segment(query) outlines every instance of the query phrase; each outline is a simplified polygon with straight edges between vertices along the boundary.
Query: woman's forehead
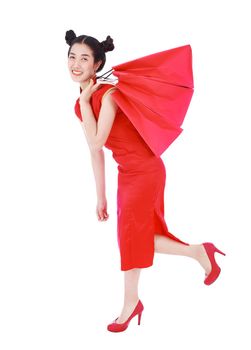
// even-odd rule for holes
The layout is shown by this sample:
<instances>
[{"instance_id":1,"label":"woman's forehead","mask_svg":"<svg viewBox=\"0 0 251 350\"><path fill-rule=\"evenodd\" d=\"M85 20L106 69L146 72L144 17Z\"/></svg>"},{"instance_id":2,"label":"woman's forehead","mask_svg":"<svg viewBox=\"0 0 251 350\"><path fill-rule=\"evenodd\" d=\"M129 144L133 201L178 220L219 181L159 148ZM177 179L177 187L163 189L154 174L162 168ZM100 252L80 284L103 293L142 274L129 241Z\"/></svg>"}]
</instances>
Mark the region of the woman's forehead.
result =
<instances>
[{"instance_id":1,"label":"woman's forehead","mask_svg":"<svg viewBox=\"0 0 251 350\"><path fill-rule=\"evenodd\" d=\"M85 54L89 56L92 55L92 52L88 45L80 43L75 43L71 48L70 53L72 54L79 55L83 55Z\"/></svg>"}]
</instances>

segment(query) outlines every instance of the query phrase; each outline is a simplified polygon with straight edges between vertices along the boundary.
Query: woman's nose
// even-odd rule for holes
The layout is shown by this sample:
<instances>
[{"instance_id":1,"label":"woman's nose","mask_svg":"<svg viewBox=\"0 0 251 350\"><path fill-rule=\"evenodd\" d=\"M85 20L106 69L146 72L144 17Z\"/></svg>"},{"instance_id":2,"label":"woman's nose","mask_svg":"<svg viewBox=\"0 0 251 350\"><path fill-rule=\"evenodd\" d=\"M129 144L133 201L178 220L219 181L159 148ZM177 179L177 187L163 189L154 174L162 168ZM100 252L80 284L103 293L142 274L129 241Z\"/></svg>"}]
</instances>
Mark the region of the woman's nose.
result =
<instances>
[{"instance_id":1,"label":"woman's nose","mask_svg":"<svg viewBox=\"0 0 251 350\"><path fill-rule=\"evenodd\" d=\"M73 65L74 68L81 68L81 66L79 62L77 61L75 61Z\"/></svg>"}]
</instances>

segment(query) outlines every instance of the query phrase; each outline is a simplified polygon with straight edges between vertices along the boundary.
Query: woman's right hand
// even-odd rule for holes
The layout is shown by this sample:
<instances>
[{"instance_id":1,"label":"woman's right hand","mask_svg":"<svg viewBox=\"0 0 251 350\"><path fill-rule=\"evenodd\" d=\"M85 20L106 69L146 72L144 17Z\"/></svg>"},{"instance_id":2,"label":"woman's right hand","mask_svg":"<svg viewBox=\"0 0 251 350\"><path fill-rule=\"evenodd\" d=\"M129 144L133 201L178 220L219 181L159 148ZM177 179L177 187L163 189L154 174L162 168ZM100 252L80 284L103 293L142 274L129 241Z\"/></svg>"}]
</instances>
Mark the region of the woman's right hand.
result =
<instances>
[{"instance_id":1,"label":"woman's right hand","mask_svg":"<svg viewBox=\"0 0 251 350\"><path fill-rule=\"evenodd\" d=\"M107 212L107 202L106 198L98 198L97 201L96 211L97 217L99 221L105 221L109 218L109 214Z\"/></svg>"}]
</instances>

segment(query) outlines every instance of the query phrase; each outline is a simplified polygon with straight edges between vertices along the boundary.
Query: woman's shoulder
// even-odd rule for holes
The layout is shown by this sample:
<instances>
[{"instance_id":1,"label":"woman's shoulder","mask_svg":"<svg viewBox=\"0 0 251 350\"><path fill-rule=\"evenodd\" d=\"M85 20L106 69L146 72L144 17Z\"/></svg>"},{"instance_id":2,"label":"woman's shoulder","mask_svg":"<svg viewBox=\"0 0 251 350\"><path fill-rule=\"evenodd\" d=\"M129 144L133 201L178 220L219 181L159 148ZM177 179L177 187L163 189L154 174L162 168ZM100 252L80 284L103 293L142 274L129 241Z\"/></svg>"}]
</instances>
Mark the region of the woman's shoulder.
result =
<instances>
[{"instance_id":1,"label":"woman's shoulder","mask_svg":"<svg viewBox=\"0 0 251 350\"><path fill-rule=\"evenodd\" d=\"M105 96L111 91L117 90L116 85L109 83L101 83L99 88L92 94L92 99L93 103L98 103L98 104L101 108L101 105Z\"/></svg>"},{"instance_id":2,"label":"woman's shoulder","mask_svg":"<svg viewBox=\"0 0 251 350\"><path fill-rule=\"evenodd\" d=\"M103 99L109 92L109 91L113 91L117 89L115 84L107 83L101 83L99 88L92 94L91 99L91 104L93 108L94 114L97 116L99 113L102 103ZM74 110L75 108L75 113L80 120L82 120L79 101L80 98L78 97L75 103Z\"/></svg>"},{"instance_id":3,"label":"woman's shoulder","mask_svg":"<svg viewBox=\"0 0 251 350\"><path fill-rule=\"evenodd\" d=\"M91 104L95 115L98 116L102 105L103 99L109 92L111 90L117 89L116 88L115 84L101 83L99 88L92 94L91 99Z\"/></svg>"},{"instance_id":4,"label":"woman's shoulder","mask_svg":"<svg viewBox=\"0 0 251 350\"><path fill-rule=\"evenodd\" d=\"M97 95L101 96L102 100L106 94L110 91L116 90L116 86L115 84L107 83L101 83L99 88L100 89L96 90Z\"/></svg>"}]
</instances>

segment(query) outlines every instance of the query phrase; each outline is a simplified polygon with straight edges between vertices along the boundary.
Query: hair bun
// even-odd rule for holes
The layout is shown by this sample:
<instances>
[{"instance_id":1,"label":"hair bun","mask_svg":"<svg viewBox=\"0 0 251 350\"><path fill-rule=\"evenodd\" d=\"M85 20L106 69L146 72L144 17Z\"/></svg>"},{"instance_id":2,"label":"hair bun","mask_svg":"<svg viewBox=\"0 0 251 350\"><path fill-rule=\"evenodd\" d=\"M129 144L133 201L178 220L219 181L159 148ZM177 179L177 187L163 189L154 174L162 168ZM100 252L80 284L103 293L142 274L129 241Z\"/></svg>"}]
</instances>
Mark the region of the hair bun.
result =
<instances>
[{"instance_id":1,"label":"hair bun","mask_svg":"<svg viewBox=\"0 0 251 350\"><path fill-rule=\"evenodd\" d=\"M69 30L66 32L65 39L67 44L71 46L71 45L73 41L76 37L76 35L74 31L73 30Z\"/></svg>"},{"instance_id":2,"label":"hair bun","mask_svg":"<svg viewBox=\"0 0 251 350\"><path fill-rule=\"evenodd\" d=\"M102 46L104 50L104 52L112 51L114 48L113 39L109 36L107 36L106 40L105 40L100 43Z\"/></svg>"}]
</instances>

